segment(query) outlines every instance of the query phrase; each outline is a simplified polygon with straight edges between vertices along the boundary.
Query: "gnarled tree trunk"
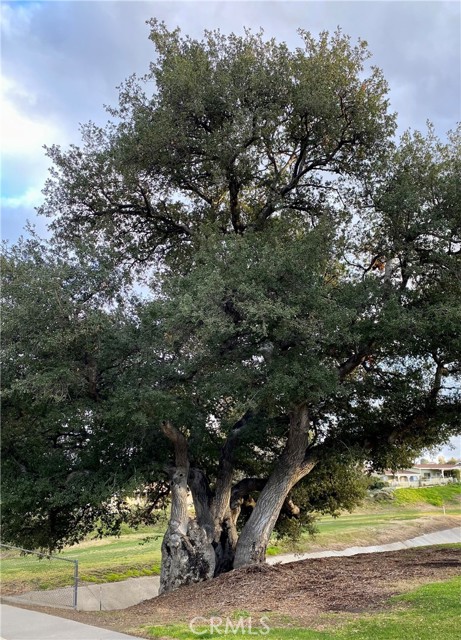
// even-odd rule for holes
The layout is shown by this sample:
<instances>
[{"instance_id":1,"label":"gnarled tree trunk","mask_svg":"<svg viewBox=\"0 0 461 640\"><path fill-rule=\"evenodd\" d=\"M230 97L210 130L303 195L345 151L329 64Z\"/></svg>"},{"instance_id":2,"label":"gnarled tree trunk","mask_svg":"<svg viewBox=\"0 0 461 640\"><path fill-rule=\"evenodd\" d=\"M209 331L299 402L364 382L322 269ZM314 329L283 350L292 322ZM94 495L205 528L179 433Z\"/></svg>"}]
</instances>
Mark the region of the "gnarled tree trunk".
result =
<instances>
[{"instance_id":1,"label":"gnarled tree trunk","mask_svg":"<svg viewBox=\"0 0 461 640\"><path fill-rule=\"evenodd\" d=\"M252 513L239 538L234 559L234 568L265 561L267 545L282 508L292 487L316 465L315 457L305 458L309 440L309 420L307 406L302 404L291 416L289 434L285 448L275 468L261 492Z\"/></svg>"},{"instance_id":2,"label":"gnarled tree trunk","mask_svg":"<svg viewBox=\"0 0 461 640\"><path fill-rule=\"evenodd\" d=\"M284 451L269 479L247 478L233 485L233 458L238 438L246 425L249 414L243 417L234 427L222 450L215 490L212 495L204 474L198 469L190 468L185 437L169 422L164 423L163 430L174 446L176 467L170 472L172 503L170 520L162 545L162 563L160 593L172 590L180 586L208 579L235 568L254 563L264 562L268 541L284 504L293 514L297 508L290 503L288 496L293 486L315 466L316 461L313 456L306 458L306 450L309 444L309 420L307 407L303 404L291 415L289 433ZM237 531L237 522L242 504L248 501L248 496L254 491L261 492L251 515L239 537ZM195 509L195 519L190 518L187 507L187 496L188 486L191 490Z\"/></svg>"},{"instance_id":3,"label":"gnarled tree trunk","mask_svg":"<svg viewBox=\"0 0 461 640\"><path fill-rule=\"evenodd\" d=\"M171 488L172 500L170 521L162 543L162 561L159 593L170 591L182 585L201 581L213 577L215 570L215 553L211 541L211 533L209 527L189 518L187 503L187 498L189 471L189 462L187 452L187 440L171 423L167 422L161 425L165 434L174 444L176 468L171 472Z\"/></svg>"}]
</instances>

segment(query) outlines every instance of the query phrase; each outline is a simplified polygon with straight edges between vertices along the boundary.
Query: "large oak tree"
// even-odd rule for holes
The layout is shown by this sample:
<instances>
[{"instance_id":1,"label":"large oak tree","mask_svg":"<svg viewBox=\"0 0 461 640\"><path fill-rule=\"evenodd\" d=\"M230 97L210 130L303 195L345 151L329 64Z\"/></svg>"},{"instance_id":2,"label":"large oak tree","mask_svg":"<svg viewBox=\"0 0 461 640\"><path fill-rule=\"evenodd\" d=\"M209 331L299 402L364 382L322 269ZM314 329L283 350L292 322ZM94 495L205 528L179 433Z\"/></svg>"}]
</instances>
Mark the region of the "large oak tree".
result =
<instances>
[{"instance_id":1,"label":"large oak tree","mask_svg":"<svg viewBox=\"0 0 461 640\"><path fill-rule=\"evenodd\" d=\"M387 85L378 69L369 66L366 42L354 46L340 32L315 38L300 31L301 47L297 51L249 32L243 37L206 33L203 41L191 40L153 20L151 35L157 56L146 79L131 78L121 87L119 108L110 110L112 121L105 127L83 126L83 147L47 150L54 164L41 212L52 217L55 242L68 250L86 243L105 255L114 270L136 269L149 278L153 298L126 311L123 327L108 303L91 312L105 318L99 332L114 347L98 353L101 371L114 371L114 380L101 372L101 393L84 416L101 415L100 428L107 449L121 447L111 470L120 468L120 488L134 477L129 465L140 456L142 481L157 486L168 474L172 497L171 517L163 545L162 590L166 590L254 562L263 562L270 535L281 520L299 515L292 494L297 491L306 509L332 510L353 501L354 465L394 466L406 463L423 448L443 443L460 430L460 210L459 206L460 136L456 131L442 144L434 135L406 134L397 148L394 143L395 116L388 112ZM97 449L100 434L85 426L86 437ZM195 519L187 510L187 489L194 499ZM63 431L71 426L71 415L57 422ZM43 360L37 355L30 366L42 372ZM132 415L120 406L137 407ZM123 447L124 437L137 443ZM129 346L120 338L130 332ZM78 511L78 498L68 512ZM87 386L81 396L89 403Z\"/></svg>"}]
</instances>

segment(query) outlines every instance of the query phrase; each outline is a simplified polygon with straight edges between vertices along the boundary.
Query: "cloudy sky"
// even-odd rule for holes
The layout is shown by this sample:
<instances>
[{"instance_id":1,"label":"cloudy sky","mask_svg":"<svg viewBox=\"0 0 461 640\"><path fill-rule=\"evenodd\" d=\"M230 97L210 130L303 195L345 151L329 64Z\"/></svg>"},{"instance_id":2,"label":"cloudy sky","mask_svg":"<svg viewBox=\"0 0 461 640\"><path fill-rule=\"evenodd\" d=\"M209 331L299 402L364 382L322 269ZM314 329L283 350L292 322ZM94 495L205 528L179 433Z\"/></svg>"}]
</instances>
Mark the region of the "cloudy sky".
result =
<instances>
[{"instance_id":1,"label":"cloudy sky","mask_svg":"<svg viewBox=\"0 0 461 640\"><path fill-rule=\"evenodd\" d=\"M242 33L244 27L259 28L294 47L301 43L296 32L299 27L315 33L340 27L354 39L360 37L368 41L374 64L382 68L391 88L390 98L393 110L398 111L400 132L408 128L424 130L427 118L434 123L437 133L442 137L460 118L460 35L461 31L460 4L456 1L381 1L258 1L210 2L167 0L163 2L112 1L1 1L2 78L1 114L2 122L2 237L14 241L20 235L26 220L31 220L41 232L45 230L45 221L35 217L34 208L41 200L41 190L48 171L42 145L54 143L65 145L79 141L78 124L90 120L102 124L107 118L103 105L117 103L116 86L132 73L143 74L154 54L145 20L154 16L165 21L169 28L179 27L193 37L200 37L204 29L218 28L224 32Z\"/></svg>"}]
</instances>

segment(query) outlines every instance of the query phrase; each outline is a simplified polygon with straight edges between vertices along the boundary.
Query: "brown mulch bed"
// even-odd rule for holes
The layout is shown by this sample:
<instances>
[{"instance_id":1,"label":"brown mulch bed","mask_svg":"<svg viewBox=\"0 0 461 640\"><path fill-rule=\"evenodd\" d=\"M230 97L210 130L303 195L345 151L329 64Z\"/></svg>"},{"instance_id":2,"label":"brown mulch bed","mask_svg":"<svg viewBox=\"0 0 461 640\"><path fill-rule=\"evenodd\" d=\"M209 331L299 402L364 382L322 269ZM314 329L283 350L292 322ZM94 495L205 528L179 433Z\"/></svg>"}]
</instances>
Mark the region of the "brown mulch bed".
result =
<instances>
[{"instance_id":1,"label":"brown mulch bed","mask_svg":"<svg viewBox=\"0 0 461 640\"><path fill-rule=\"evenodd\" d=\"M188 620L195 615L205 615L211 612L228 613L242 609L253 612L275 612L303 619L307 609L313 609L317 612L336 611L361 611L379 608L392 593L400 592L396 585L405 581L432 580L442 580L461 572L461 550L445 548L417 548L409 550L344 557L312 559L275 566L253 566L229 573L209 582L183 588L132 608L140 615L148 614L159 620Z\"/></svg>"}]
</instances>

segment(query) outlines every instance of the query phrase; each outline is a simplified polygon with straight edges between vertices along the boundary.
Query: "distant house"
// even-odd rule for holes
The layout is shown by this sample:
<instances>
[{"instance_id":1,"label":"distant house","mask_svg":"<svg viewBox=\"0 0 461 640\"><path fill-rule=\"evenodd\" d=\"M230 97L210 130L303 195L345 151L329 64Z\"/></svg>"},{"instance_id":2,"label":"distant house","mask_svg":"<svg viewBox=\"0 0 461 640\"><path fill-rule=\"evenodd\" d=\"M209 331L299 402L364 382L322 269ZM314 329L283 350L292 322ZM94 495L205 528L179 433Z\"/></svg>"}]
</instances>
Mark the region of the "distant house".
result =
<instances>
[{"instance_id":1,"label":"distant house","mask_svg":"<svg viewBox=\"0 0 461 640\"><path fill-rule=\"evenodd\" d=\"M386 470L380 475L381 479L387 482L392 486L422 486L444 484L451 482L459 481L461 472L461 461L454 464L440 464L436 463L414 464L410 469L394 470Z\"/></svg>"}]
</instances>

